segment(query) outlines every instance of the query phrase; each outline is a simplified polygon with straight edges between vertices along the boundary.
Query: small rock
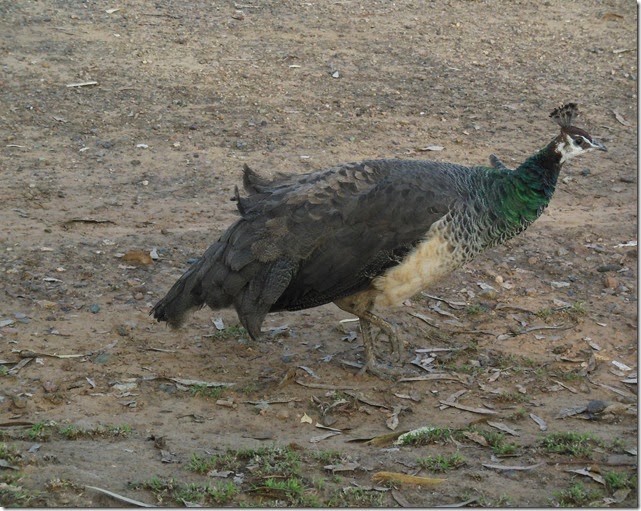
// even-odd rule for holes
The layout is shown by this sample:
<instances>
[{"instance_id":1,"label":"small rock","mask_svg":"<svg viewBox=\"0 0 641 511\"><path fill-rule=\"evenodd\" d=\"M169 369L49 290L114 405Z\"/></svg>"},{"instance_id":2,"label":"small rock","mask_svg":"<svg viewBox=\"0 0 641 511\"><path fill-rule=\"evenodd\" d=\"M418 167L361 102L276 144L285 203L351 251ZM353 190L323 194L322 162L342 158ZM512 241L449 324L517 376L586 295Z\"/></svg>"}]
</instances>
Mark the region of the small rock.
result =
<instances>
[{"instance_id":1,"label":"small rock","mask_svg":"<svg viewBox=\"0 0 641 511\"><path fill-rule=\"evenodd\" d=\"M593 400L588 403L586 411L592 414L596 414L600 413L605 410L609 403L605 401L601 400Z\"/></svg>"},{"instance_id":2,"label":"small rock","mask_svg":"<svg viewBox=\"0 0 641 511\"><path fill-rule=\"evenodd\" d=\"M616 271L621 270L622 266L618 264L606 264L598 267L597 266L597 271L600 272L605 272Z\"/></svg>"},{"instance_id":3,"label":"small rock","mask_svg":"<svg viewBox=\"0 0 641 511\"><path fill-rule=\"evenodd\" d=\"M98 355L93 359L93 363L98 364L104 364L108 363L111 357L111 355L106 353L103 353Z\"/></svg>"},{"instance_id":4,"label":"small rock","mask_svg":"<svg viewBox=\"0 0 641 511\"><path fill-rule=\"evenodd\" d=\"M42 385L44 390L48 393L55 392L58 390L58 386L53 382L49 380L48 380L42 383Z\"/></svg>"},{"instance_id":5,"label":"small rock","mask_svg":"<svg viewBox=\"0 0 641 511\"><path fill-rule=\"evenodd\" d=\"M99 304L92 304L89 309L91 313L96 314L101 310L101 308Z\"/></svg>"},{"instance_id":6,"label":"small rock","mask_svg":"<svg viewBox=\"0 0 641 511\"><path fill-rule=\"evenodd\" d=\"M144 294L140 292L138 292L134 294L133 297L135 300L142 300L144 298Z\"/></svg>"},{"instance_id":7,"label":"small rock","mask_svg":"<svg viewBox=\"0 0 641 511\"><path fill-rule=\"evenodd\" d=\"M603 279L603 284L605 288L611 289L615 289L619 285L618 281L615 277L607 275Z\"/></svg>"},{"instance_id":8,"label":"small rock","mask_svg":"<svg viewBox=\"0 0 641 511\"><path fill-rule=\"evenodd\" d=\"M562 247L557 250L557 256L564 256L568 254L569 252L568 250Z\"/></svg>"},{"instance_id":9,"label":"small rock","mask_svg":"<svg viewBox=\"0 0 641 511\"><path fill-rule=\"evenodd\" d=\"M487 289L480 291L478 294L479 297L487 299L494 300L498 297L498 292L494 289Z\"/></svg>"},{"instance_id":10,"label":"small rock","mask_svg":"<svg viewBox=\"0 0 641 511\"><path fill-rule=\"evenodd\" d=\"M551 281L550 283L553 288L560 288L569 287L570 285L570 283L569 282L557 281Z\"/></svg>"},{"instance_id":11,"label":"small rock","mask_svg":"<svg viewBox=\"0 0 641 511\"><path fill-rule=\"evenodd\" d=\"M526 288L525 290L525 294L528 296L534 296L538 293L537 292L535 288Z\"/></svg>"},{"instance_id":12,"label":"small rock","mask_svg":"<svg viewBox=\"0 0 641 511\"><path fill-rule=\"evenodd\" d=\"M533 256L531 257L529 257L527 261L529 265L536 265L539 261L539 259L537 257Z\"/></svg>"}]
</instances>

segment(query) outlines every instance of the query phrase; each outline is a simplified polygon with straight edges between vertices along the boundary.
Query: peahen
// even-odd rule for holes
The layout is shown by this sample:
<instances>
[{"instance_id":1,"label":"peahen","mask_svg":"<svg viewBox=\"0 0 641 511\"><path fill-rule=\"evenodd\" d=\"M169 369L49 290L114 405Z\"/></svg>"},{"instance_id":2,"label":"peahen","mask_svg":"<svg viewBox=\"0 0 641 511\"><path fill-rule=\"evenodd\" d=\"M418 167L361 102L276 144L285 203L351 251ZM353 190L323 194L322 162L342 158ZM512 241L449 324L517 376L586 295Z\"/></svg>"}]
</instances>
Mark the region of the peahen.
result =
<instances>
[{"instance_id":1,"label":"peahen","mask_svg":"<svg viewBox=\"0 0 641 511\"><path fill-rule=\"evenodd\" d=\"M572 123L578 111L575 102L556 108L550 115L560 126L560 133L545 147L511 171L494 154L490 158L492 167L480 166L471 167L432 161L391 159L371 160L345 164L301 175L282 175L270 180L244 166L243 186L248 196L241 198L236 188L237 206L241 216L180 278L151 311L155 318L178 328L189 311L208 305L213 309L233 307L252 339L259 338L264 317L270 312L300 310L332 302L360 319L365 363L362 370L385 376L390 369L375 358L372 324L386 334L400 362L402 345L393 326L373 312L379 308L397 305L484 251L519 234L543 213L554 192L561 166L569 159L594 149L607 151L605 146Z\"/></svg>"}]
</instances>

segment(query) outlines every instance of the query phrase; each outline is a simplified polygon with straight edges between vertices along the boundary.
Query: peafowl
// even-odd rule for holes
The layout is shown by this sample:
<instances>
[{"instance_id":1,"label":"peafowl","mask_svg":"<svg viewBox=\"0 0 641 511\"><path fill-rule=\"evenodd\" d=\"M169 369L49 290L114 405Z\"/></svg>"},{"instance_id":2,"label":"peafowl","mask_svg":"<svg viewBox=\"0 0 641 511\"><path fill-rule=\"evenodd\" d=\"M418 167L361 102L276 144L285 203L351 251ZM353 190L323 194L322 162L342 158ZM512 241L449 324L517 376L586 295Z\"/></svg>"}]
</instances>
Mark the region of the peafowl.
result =
<instances>
[{"instance_id":1,"label":"peafowl","mask_svg":"<svg viewBox=\"0 0 641 511\"><path fill-rule=\"evenodd\" d=\"M387 336L398 362L402 360L402 344L394 326L373 312L381 308L395 306L467 262L483 250L498 245L520 233L542 214L554 193L561 166L571 158L595 149L607 152L606 146L572 124L578 112L576 103L566 103L549 114L560 127L560 132L549 144L511 171L494 154L490 157L491 168L421 160L381 159L349 163L301 175L280 175L268 180L245 165L243 179L246 196L234 193L240 216L150 311L156 319L178 328L188 312L206 305L213 309L234 307L243 325L253 339L259 338L263 321L269 312L304 310L332 302L359 318L364 348L363 370L384 377L395 370L376 358L372 326Z\"/></svg>"}]
</instances>

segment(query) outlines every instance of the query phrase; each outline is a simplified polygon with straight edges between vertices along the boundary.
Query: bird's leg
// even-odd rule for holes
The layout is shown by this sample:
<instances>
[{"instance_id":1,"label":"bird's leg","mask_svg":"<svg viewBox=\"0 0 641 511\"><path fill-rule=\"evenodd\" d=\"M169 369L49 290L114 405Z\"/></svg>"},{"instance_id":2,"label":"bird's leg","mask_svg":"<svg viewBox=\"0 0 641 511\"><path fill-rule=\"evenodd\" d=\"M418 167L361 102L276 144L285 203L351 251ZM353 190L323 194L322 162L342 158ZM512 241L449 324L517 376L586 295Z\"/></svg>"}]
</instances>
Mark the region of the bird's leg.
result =
<instances>
[{"instance_id":1,"label":"bird's leg","mask_svg":"<svg viewBox=\"0 0 641 511\"><path fill-rule=\"evenodd\" d=\"M363 367L361 368L360 373L369 372L379 377L387 379L402 375L399 370L377 361L374 346L374 339L372 335L372 325L376 325L388 338L392 348L392 353L396 353L399 363L402 358L402 345L394 328L391 324L375 315L371 310L373 303L373 294L367 291L338 300L334 302L342 309L359 317L363 341L365 362Z\"/></svg>"},{"instance_id":2,"label":"bird's leg","mask_svg":"<svg viewBox=\"0 0 641 511\"><path fill-rule=\"evenodd\" d=\"M364 318L369 324L372 324L379 328L388 338L391 346L391 353L396 355L397 362L402 362L402 342L397 334L396 328L390 323L377 316L370 311L366 311L360 314L361 326Z\"/></svg>"},{"instance_id":3,"label":"bird's leg","mask_svg":"<svg viewBox=\"0 0 641 511\"><path fill-rule=\"evenodd\" d=\"M371 323L367 320L363 318L359 318L359 320L364 350L364 359L365 359L363 367L360 369L359 374L364 374L366 371L374 369L378 365L374 350L374 341L372 337L371 327Z\"/></svg>"}]
</instances>

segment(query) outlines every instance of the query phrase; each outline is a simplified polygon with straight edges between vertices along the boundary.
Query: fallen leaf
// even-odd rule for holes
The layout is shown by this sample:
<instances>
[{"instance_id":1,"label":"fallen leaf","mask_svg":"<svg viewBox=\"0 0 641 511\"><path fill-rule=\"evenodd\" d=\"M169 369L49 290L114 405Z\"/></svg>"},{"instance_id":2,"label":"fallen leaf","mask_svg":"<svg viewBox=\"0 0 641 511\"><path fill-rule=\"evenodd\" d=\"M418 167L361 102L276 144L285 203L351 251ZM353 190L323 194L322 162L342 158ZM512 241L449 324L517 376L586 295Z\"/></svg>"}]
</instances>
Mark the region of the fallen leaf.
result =
<instances>
[{"instance_id":1,"label":"fallen leaf","mask_svg":"<svg viewBox=\"0 0 641 511\"><path fill-rule=\"evenodd\" d=\"M168 378L169 380L182 385L187 386L195 386L218 387L230 387L234 385L234 383L216 382L212 382L197 380L178 378Z\"/></svg>"},{"instance_id":2,"label":"fallen leaf","mask_svg":"<svg viewBox=\"0 0 641 511\"><path fill-rule=\"evenodd\" d=\"M408 430L396 432L383 434L372 437L351 439L347 441L349 442L364 443L368 445L372 445L378 447L392 444L396 440L408 432Z\"/></svg>"},{"instance_id":3,"label":"fallen leaf","mask_svg":"<svg viewBox=\"0 0 641 511\"><path fill-rule=\"evenodd\" d=\"M153 260L149 252L141 250L131 250L122 255L122 260L125 261L147 265L153 264Z\"/></svg>"},{"instance_id":4,"label":"fallen leaf","mask_svg":"<svg viewBox=\"0 0 641 511\"><path fill-rule=\"evenodd\" d=\"M618 121L625 126L630 126L630 124L625 118L625 117L615 110L612 110L612 112L617 121Z\"/></svg>"},{"instance_id":5,"label":"fallen leaf","mask_svg":"<svg viewBox=\"0 0 641 511\"><path fill-rule=\"evenodd\" d=\"M494 464L490 464L482 463L482 466L493 469L502 470L526 471L545 465L544 461L536 464L527 466L510 466Z\"/></svg>"},{"instance_id":6,"label":"fallen leaf","mask_svg":"<svg viewBox=\"0 0 641 511\"><path fill-rule=\"evenodd\" d=\"M409 508L413 507L398 490L394 489L392 491L392 496L397 503L402 507L405 508Z\"/></svg>"},{"instance_id":7,"label":"fallen leaf","mask_svg":"<svg viewBox=\"0 0 641 511\"><path fill-rule=\"evenodd\" d=\"M568 472L586 476L603 485L605 485L605 479L600 475L590 471L587 467L584 469L567 469L564 471Z\"/></svg>"},{"instance_id":8,"label":"fallen leaf","mask_svg":"<svg viewBox=\"0 0 641 511\"><path fill-rule=\"evenodd\" d=\"M309 442L312 443L317 443L328 438L338 435L342 434L341 433L336 431L330 431L324 434L315 436L310 438Z\"/></svg>"},{"instance_id":9,"label":"fallen leaf","mask_svg":"<svg viewBox=\"0 0 641 511\"><path fill-rule=\"evenodd\" d=\"M495 428L514 436L520 436L520 433L519 433L513 429L503 423L497 422L488 421L487 424Z\"/></svg>"},{"instance_id":10,"label":"fallen leaf","mask_svg":"<svg viewBox=\"0 0 641 511\"><path fill-rule=\"evenodd\" d=\"M360 467L360 464L356 462L351 462L347 463L343 463L332 465L327 465L323 467L324 469L333 472L331 473L349 471L353 471Z\"/></svg>"},{"instance_id":11,"label":"fallen leaf","mask_svg":"<svg viewBox=\"0 0 641 511\"><path fill-rule=\"evenodd\" d=\"M630 371L633 369L631 368L625 364L616 360L612 360L612 364L616 366L619 369L623 371Z\"/></svg>"},{"instance_id":12,"label":"fallen leaf","mask_svg":"<svg viewBox=\"0 0 641 511\"><path fill-rule=\"evenodd\" d=\"M230 470L226 471L222 471L210 470L207 474L207 476L211 477L220 478L226 478L234 472Z\"/></svg>"},{"instance_id":13,"label":"fallen leaf","mask_svg":"<svg viewBox=\"0 0 641 511\"><path fill-rule=\"evenodd\" d=\"M427 486L434 486L447 480L445 479L418 477L396 472L388 472L384 471L382 472L378 472L372 475L372 480L376 482L387 482L385 481L416 485Z\"/></svg>"},{"instance_id":14,"label":"fallen leaf","mask_svg":"<svg viewBox=\"0 0 641 511\"><path fill-rule=\"evenodd\" d=\"M304 414L299 421L302 423L307 423L312 424L313 422L313 421L305 412Z\"/></svg>"},{"instance_id":15,"label":"fallen leaf","mask_svg":"<svg viewBox=\"0 0 641 511\"><path fill-rule=\"evenodd\" d=\"M583 413L587 410L587 406L583 405L562 409L555 417L555 419L561 419Z\"/></svg>"},{"instance_id":16,"label":"fallen leaf","mask_svg":"<svg viewBox=\"0 0 641 511\"><path fill-rule=\"evenodd\" d=\"M155 507L155 506L138 501L137 501L102 488L91 486L86 485L85 488L91 489L98 492L105 494L119 501L124 502L130 505L140 507Z\"/></svg>"},{"instance_id":17,"label":"fallen leaf","mask_svg":"<svg viewBox=\"0 0 641 511\"><path fill-rule=\"evenodd\" d=\"M487 439L477 432L473 431L465 431L461 434L467 438L472 441L482 446L487 447L489 444L487 440Z\"/></svg>"},{"instance_id":18,"label":"fallen leaf","mask_svg":"<svg viewBox=\"0 0 641 511\"><path fill-rule=\"evenodd\" d=\"M449 406L474 413L480 414L493 415L497 414L499 412L485 408L467 406L462 404L444 401L440 401L441 404Z\"/></svg>"},{"instance_id":19,"label":"fallen leaf","mask_svg":"<svg viewBox=\"0 0 641 511\"><path fill-rule=\"evenodd\" d=\"M393 408L393 409L392 413L386 421L386 425L390 430L394 430L398 427L399 421L398 416L403 409L403 407L399 405L398 405Z\"/></svg>"},{"instance_id":20,"label":"fallen leaf","mask_svg":"<svg viewBox=\"0 0 641 511\"><path fill-rule=\"evenodd\" d=\"M532 420L538 425L540 430L545 432L548 428L546 421L533 413L528 414Z\"/></svg>"}]
</instances>

